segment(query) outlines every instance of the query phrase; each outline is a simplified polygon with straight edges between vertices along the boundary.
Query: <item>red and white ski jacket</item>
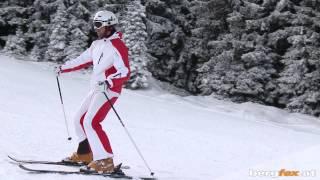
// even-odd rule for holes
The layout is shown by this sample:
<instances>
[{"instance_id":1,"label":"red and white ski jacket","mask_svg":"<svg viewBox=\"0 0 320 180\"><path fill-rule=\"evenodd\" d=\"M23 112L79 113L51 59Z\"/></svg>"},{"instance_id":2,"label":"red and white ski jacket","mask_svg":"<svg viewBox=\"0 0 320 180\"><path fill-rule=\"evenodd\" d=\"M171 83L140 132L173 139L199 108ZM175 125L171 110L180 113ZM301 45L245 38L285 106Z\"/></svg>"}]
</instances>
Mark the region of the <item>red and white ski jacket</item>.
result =
<instances>
[{"instance_id":1,"label":"red and white ski jacket","mask_svg":"<svg viewBox=\"0 0 320 180\"><path fill-rule=\"evenodd\" d=\"M61 73L71 72L77 70L93 65L93 71L91 79L91 86L95 86L99 82L104 81L108 81L110 85L110 90L119 93L121 92L122 86L130 77L130 70L128 58L128 49L124 43L121 39L122 33L118 32L107 38L100 39L93 42L89 48L76 58L67 62L61 66Z\"/></svg>"}]
</instances>

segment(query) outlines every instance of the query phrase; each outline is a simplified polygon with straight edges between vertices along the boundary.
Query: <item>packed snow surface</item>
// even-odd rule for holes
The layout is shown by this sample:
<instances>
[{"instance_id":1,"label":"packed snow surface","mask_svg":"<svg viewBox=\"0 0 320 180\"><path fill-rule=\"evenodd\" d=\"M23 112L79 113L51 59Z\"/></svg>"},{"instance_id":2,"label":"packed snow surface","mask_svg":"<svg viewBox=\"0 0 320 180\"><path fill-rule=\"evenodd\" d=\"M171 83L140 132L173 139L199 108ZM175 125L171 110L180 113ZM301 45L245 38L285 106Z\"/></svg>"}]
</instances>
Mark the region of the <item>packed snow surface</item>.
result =
<instances>
[{"instance_id":1,"label":"packed snow surface","mask_svg":"<svg viewBox=\"0 0 320 180\"><path fill-rule=\"evenodd\" d=\"M152 80L150 89L135 91L125 89L115 107L152 170L159 179L172 180L262 180L274 179L315 180L320 178L320 122L317 118L300 114L292 114L276 108L250 103L237 104L227 101L217 100L212 97L190 96L183 97L171 94L156 81ZM83 71L60 75L61 88L69 127L73 140L68 141L56 80L52 64L23 61L0 55L0 113L1 119L0 142L0 180L33 180L37 179L52 180L63 180L74 179L81 180L106 179L106 177L74 175L44 174L29 174L7 159L7 154L23 159L46 160L59 160L71 154L78 147L73 127L73 116L89 89L89 74ZM124 170L127 174L137 176L146 176L150 174L112 110L102 124L112 143L116 163L122 162L130 166L131 170ZM71 169L70 167L30 165L28 167L40 168ZM286 173L296 171L299 177L279 176L281 170Z\"/></svg>"}]
</instances>

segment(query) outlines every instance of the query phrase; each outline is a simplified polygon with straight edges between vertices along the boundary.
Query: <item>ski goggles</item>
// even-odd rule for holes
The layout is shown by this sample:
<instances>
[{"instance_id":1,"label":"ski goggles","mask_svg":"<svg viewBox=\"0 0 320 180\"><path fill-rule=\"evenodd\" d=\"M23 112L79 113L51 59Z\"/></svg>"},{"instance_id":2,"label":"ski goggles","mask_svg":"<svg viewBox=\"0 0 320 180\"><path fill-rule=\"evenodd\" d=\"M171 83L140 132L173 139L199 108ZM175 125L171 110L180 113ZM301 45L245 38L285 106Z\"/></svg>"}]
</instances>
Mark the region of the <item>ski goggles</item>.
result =
<instances>
[{"instance_id":1,"label":"ski goggles","mask_svg":"<svg viewBox=\"0 0 320 180\"><path fill-rule=\"evenodd\" d=\"M100 21L94 21L93 23L94 29L99 29L104 26L104 22Z\"/></svg>"}]
</instances>

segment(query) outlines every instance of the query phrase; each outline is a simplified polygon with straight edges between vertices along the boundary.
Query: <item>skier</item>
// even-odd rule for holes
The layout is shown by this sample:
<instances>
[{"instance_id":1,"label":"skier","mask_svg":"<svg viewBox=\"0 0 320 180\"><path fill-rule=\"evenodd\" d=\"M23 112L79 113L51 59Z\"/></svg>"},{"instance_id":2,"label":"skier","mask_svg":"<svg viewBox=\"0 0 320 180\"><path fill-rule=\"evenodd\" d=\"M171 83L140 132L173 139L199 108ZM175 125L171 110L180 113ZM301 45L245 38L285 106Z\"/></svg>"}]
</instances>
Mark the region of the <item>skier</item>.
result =
<instances>
[{"instance_id":1,"label":"skier","mask_svg":"<svg viewBox=\"0 0 320 180\"><path fill-rule=\"evenodd\" d=\"M84 163L88 165L84 168L87 170L97 172L110 173L114 171L113 154L111 146L108 138L100 123L104 120L107 114L111 108L110 103L114 104L121 93L122 86L129 78L130 71L128 59L128 49L121 39L122 34L116 31L115 25L118 24L117 17L111 11L100 11L95 14L93 21L94 28L98 36L98 40L92 42L91 46L78 57L65 63L58 68L57 74L75 71L93 64L93 71L91 79L91 89L87 96L83 101L78 111L75 116L75 128L79 143L77 151L62 161Z\"/></svg>"}]
</instances>

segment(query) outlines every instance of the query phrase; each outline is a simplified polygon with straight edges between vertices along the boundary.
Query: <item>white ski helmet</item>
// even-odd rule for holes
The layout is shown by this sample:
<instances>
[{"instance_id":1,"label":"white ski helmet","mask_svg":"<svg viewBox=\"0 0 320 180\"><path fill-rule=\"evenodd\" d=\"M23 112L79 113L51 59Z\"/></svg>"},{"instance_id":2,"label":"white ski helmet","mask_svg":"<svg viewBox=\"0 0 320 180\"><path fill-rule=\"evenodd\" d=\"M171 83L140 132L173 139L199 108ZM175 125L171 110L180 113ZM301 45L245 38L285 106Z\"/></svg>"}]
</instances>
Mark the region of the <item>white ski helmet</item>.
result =
<instances>
[{"instance_id":1,"label":"white ski helmet","mask_svg":"<svg viewBox=\"0 0 320 180\"><path fill-rule=\"evenodd\" d=\"M118 20L114 13L113 13L109 11L98 11L95 15L93 20L94 26L94 28L98 29L105 26L109 26L113 25L118 24Z\"/></svg>"}]
</instances>

